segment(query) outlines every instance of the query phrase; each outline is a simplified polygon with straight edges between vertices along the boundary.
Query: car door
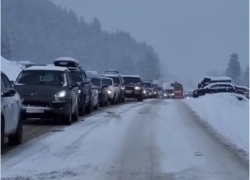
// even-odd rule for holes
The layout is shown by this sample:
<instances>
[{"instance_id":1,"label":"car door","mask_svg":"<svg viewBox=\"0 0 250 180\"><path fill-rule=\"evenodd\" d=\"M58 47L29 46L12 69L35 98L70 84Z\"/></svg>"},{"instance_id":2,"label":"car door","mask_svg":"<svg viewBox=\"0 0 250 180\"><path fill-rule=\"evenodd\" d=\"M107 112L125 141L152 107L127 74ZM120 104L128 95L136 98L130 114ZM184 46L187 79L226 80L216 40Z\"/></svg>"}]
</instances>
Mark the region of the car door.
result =
<instances>
[{"instance_id":1,"label":"car door","mask_svg":"<svg viewBox=\"0 0 250 180\"><path fill-rule=\"evenodd\" d=\"M15 124L14 121L14 108L13 99L12 101L11 97L1 97L2 109L3 115L4 113L5 121L5 132L8 133L12 132L13 129ZM3 93L6 89L7 88L4 80L4 74L1 74L1 93Z\"/></svg>"},{"instance_id":2,"label":"car door","mask_svg":"<svg viewBox=\"0 0 250 180\"><path fill-rule=\"evenodd\" d=\"M67 72L66 71L67 82L68 86L68 90L70 93L70 97L72 101L72 109L70 110L74 111L75 110L77 105L78 105L78 95L77 88L71 88L72 83L73 84L69 73Z\"/></svg>"},{"instance_id":3,"label":"car door","mask_svg":"<svg viewBox=\"0 0 250 180\"><path fill-rule=\"evenodd\" d=\"M90 101L91 97L91 93L92 89L91 90L90 85L91 84L87 83L87 76L84 71L83 73L82 71L82 77L84 84L84 89L86 97L85 102L86 106Z\"/></svg>"}]
</instances>

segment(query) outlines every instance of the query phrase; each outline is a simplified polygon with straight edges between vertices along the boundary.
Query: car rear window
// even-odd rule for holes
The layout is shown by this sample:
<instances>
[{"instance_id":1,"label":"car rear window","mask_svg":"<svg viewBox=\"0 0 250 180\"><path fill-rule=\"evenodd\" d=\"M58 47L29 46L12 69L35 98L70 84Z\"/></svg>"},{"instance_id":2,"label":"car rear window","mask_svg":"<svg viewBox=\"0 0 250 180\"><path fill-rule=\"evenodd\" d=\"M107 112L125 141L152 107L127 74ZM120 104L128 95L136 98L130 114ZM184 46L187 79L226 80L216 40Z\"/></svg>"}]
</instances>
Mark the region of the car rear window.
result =
<instances>
[{"instance_id":1,"label":"car rear window","mask_svg":"<svg viewBox=\"0 0 250 180\"><path fill-rule=\"evenodd\" d=\"M29 85L39 85L37 84L44 85L61 85L65 84L64 73L65 72L57 71L56 71L38 70L35 71L23 71L19 76L15 84Z\"/></svg>"}]
</instances>

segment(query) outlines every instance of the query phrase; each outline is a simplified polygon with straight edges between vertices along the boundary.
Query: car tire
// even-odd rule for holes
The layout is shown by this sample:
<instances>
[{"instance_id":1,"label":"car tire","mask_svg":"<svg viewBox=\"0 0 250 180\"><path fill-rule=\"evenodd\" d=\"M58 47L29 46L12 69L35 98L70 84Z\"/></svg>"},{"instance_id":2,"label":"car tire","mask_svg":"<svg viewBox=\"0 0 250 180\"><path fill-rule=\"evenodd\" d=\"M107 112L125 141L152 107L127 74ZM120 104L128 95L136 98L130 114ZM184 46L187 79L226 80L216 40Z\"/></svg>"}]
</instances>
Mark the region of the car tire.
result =
<instances>
[{"instance_id":1,"label":"car tire","mask_svg":"<svg viewBox=\"0 0 250 180\"><path fill-rule=\"evenodd\" d=\"M143 101L143 96L141 94L138 98L138 101L141 102Z\"/></svg>"},{"instance_id":2,"label":"car tire","mask_svg":"<svg viewBox=\"0 0 250 180\"><path fill-rule=\"evenodd\" d=\"M111 101L111 103L113 106L116 102L116 93Z\"/></svg>"},{"instance_id":3,"label":"car tire","mask_svg":"<svg viewBox=\"0 0 250 180\"><path fill-rule=\"evenodd\" d=\"M71 125L72 121L72 105L70 105L68 115L67 116L63 118L63 123L67 125Z\"/></svg>"},{"instance_id":4,"label":"car tire","mask_svg":"<svg viewBox=\"0 0 250 180\"><path fill-rule=\"evenodd\" d=\"M122 103L126 102L125 101L125 97L122 97Z\"/></svg>"},{"instance_id":5,"label":"car tire","mask_svg":"<svg viewBox=\"0 0 250 180\"><path fill-rule=\"evenodd\" d=\"M91 114L91 113L93 109L92 105L92 101L91 100L86 108L86 112L87 114Z\"/></svg>"},{"instance_id":6,"label":"car tire","mask_svg":"<svg viewBox=\"0 0 250 180\"><path fill-rule=\"evenodd\" d=\"M76 122L77 121L79 120L79 115L78 108L77 106L77 110L73 113L72 120Z\"/></svg>"},{"instance_id":7,"label":"car tire","mask_svg":"<svg viewBox=\"0 0 250 180\"><path fill-rule=\"evenodd\" d=\"M23 126L22 117L21 119L21 114L19 115L18 124L16 130L14 134L8 137L9 143L9 144L14 145L20 145L22 142Z\"/></svg>"},{"instance_id":8,"label":"car tire","mask_svg":"<svg viewBox=\"0 0 250 180\"><path fill-rule=\"evenodd\" d=\"M85 106L83 104L79 109L78 114L79 112L79 116L84 116L85 114Z\"/></svg>"},{"instance_id":9,"label":"car tire","mask_svg":"<svg viewBox=\"0 0 250 180\"><path fill-rule=\"evenodd\" d=\"M108 98L105 102L104 106L108 106Z\"/></svg>"}]
</instances>

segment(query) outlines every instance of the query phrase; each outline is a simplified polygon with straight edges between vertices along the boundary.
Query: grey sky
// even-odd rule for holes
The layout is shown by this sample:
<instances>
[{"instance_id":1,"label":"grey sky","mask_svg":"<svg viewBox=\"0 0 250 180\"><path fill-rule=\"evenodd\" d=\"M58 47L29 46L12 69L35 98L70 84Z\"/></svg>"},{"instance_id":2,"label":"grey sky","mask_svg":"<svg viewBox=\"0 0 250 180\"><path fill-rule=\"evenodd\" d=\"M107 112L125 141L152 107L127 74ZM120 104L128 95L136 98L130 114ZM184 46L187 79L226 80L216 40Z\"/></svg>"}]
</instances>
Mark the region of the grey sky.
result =
<instances>
[{"instance_id":1,"label":"grey sky","mask_svg":"<svg viewBox=\"0 0 250 180\"><path fill-rule=\"evenodd\" d=\"M248 8L249 10L248 0L51 0L59 5L68 7L84 18L89 23L95 16L100 20L103 29L110 31L114 31L118 29L127 31L139 41L145 41L153 46L158 53L164 65L171 73L185 77L198 78L195 76L201 76L207 71L213 69L222 70L226 68L227 62L231 53L235 52L239 54L242 66L245 66L249 60L249 19Z\"/></svg>"}]
</instances>

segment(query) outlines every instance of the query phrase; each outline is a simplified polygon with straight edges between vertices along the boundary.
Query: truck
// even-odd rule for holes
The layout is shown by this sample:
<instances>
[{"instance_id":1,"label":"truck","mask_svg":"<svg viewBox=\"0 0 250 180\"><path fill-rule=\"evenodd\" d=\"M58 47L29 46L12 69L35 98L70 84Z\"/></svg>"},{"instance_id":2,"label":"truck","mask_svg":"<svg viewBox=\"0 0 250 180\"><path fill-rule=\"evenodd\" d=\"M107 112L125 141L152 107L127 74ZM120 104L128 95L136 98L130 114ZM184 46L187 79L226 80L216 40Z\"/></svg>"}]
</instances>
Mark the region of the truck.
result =
<instances>
[{"instance_id":1,"label":"truck","mask_svg":"<svg viewBox=\"0 0 250 180\"><path fill-rule=\"evenodd\" d=\"M178 82L173 82L175 83L171 83L171 85L174 89L174 99L183 99L184 97L184 92L182 84Z\"/></svg>"}]
</instances>

